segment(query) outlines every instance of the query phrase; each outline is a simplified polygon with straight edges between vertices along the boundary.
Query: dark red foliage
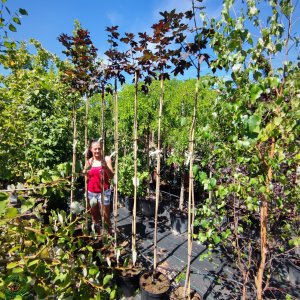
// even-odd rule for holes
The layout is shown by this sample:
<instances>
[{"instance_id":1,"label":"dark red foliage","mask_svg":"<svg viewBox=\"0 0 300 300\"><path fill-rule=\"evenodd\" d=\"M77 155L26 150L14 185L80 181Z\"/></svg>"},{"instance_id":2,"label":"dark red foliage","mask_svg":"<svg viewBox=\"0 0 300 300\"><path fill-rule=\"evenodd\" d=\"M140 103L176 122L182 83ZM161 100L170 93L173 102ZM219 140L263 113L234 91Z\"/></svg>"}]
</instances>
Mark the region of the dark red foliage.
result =
<instances>
[{"instance_id":1,"label":"dark red foliage","mask_svg":"<svg viewBox=\"0 0 300 300\"><path fill-rule=\"evenodd\" d=\"M58 39L66 49L63 53L67 56L71 58L71 61L74 67L70 68L66 68L64 71L63 80L71 85L74 89L82 94L90 95L99 88L99 84L98 77L99 77L98 64L96 59L97 57L97 48L93 44L90 38L88 31L81 28L76 30L75 35L71 36L65 34L61 34Z\"/></svg>"}]
</instances>

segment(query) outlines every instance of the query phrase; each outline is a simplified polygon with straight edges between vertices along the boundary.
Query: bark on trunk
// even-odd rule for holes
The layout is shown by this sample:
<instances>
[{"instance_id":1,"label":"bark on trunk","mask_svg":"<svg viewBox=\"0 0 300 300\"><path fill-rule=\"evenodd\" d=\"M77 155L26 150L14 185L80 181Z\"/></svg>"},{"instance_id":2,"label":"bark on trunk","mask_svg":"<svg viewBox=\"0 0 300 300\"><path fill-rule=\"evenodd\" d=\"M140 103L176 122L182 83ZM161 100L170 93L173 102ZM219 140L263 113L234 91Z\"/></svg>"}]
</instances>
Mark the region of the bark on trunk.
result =
<instances>
[{"instance_id":1,"label":"bark on trunk","mask_svg":"<svg viewBox=\"0 0 300 300\"><path fill-rule=\"evenodd\" d=\"M264 290L263 285L263 277L265 269L267 257L268 249L267 235L268 217L268 200L267 196L269 193L269 185L272 179L272 168L270 165L268 168L266 184L266 193L263 198L261 205L260 216L260 233L261 255L261 259L255 280L256 292L258 300L263 300L263 294ZM272 138L271 146L269 155L269 159L273 159L275 150L275 140L276 139Z\"/></svg>"},{"instance_id":2,"label":"bark on trunk","mask_svg":"<svg viewBox=\"0 0 300 300\"><path fill-rule=\"evenodd\" d=\"M89 105L89 101L87 97L85 97L86 99L86 104L85 121L85 165L87 165L88 157L88 121ZM87 181L87 176L85 176L85 193L86 211L86 228L88 228L88 210L89 206L88 201Z\"/></svg>"},{"instance_id":3,"label":"bark on trunk","mask_svg":"<svg viewBox=\"0 0 300 300\"><path fill-rule=\"evenodd\" d=\"M190 158L189 167L189 184L188 207L188 254L187 265L186 278L184 288L184 297L188 296L190 299L190 274L192 254L192 242L193 240L192 235L193 233L192 222L194 219L193 195L194 191L193 184L194 184L193 171L194 151L195 135L196 115L198 99L199 88L200 74L200 65L198 62L198 67L196 87L194 104L192 121L190 133L190 137L189 142L190 140L189 151Z\"/></svg>"},{"instance_id":4,"label":"bark on trunk","mask_svg":"<svg viewBox=\"0 0 300 300\"><path fill-rule=\"evenodd\" d=\"M115 79L115 83L114 112L115 119L114 138L115 157L114 176L114 192L113 203L114 223L114 231L115 251L117 257L116 249L117 247L117 218L118 198L118 152L119 148L118 143L118 104L117 83L117 79Z\"/></svg>"},{"instance_id":5,"label":"bark on trunk","mask_svg":"<svg viewBox=\"0 0 300 300\"><path fill-rule=\"evenodd\" d=\"M133 265L135 266L136 261L137 257L136 242L136 222L137 200L137 142L138 138L137 133L137 122L138 100L138 72L136 69L135 74L135 89L134 110L134 182L135 180L134 189L134 199L133 210L132 231L132 257Z\"/></svg>"},{"instance_id":6,"label":"bark on trunk","mask_svg":"<svg viewBox=\"0 0 300 300\"><path fill-rule=\"evenodd\" d=\"M71 208L74 201L75 182L76 163L76 154L77 136L77 117L75 107L73 107L73 141L72 148L73 146L72 155L72 167L71 186L70 205ZM70 210L71 214L71 221L72 219L72 210Z\"/></svg>"},{"instance_id":7,"label":"bark on trunk","mask_svg":"<svg viewBox=\"0 0 300 300\"><path fill-rule=\"evenodd\" d=\"M157 266L157 226L159 198L160 190L160 182L161 174L160 176L161 162L160 154L161 140L161 130L162 114L162 110L164 98L164 80L161 76L160 83L160 87L161 91L160 98L159 110L158 127L157 149L157 166L156 187L156 191L155 212L155 218L154 239L154 259L153 263L154 273L156 272Z\"/></svg>"}]
</instances>

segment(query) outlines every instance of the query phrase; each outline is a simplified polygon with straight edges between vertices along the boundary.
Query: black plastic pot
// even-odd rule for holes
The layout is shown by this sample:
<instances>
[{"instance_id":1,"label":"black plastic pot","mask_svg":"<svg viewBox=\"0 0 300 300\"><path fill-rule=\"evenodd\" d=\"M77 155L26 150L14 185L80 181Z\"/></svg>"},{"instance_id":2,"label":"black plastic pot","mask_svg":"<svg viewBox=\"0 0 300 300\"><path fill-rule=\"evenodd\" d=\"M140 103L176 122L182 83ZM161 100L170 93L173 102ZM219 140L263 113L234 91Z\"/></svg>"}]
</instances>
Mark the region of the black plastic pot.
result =
<instances>
[{"instance_id":1,"label":"black plastic pot","mask_svg":"<svg viewBox=\"0 0 300 300\"><path fill-rule=\"evenodd\" d=\"M181 234L185 232L187 232L188 226L188 215L185 211L181 211L177 209L178 210L171 210L170 213L170 220L172 232L175 234Z\"/></svg>"},{"instance_id":2,"label":"black plastic pot","mask_svg":"<svg viewBox=\"0 0 300 300\"><path fill-rule=\"evenodd\" d=\"M142 214L147 217L153 217L155 214L155 199L149 198L144 198L140 200L140 206Z\"/></svg>"},{"instance_id":3,"label":"black plastic pot","mask_svg":"<svg viewBox=\"0 0 300 300\"><path fill-rule=\"evenodd\" d=\"M124 204L127 210L131 212L132 212L134 203L134 199L131 197L125 196L124 200Z\"/></svg>"},{"instance_id":4,"label":"black plastic pot","mask_svg":"<svg viewBox=\"0 0 300 300\"><path fill-rule=\"evenodd\" d=\"M170 288L170 282L168 278L166 276L159 272L155 273L157 274L157 279L155 282L151 282L151 278L153 278L153 276L152 272L148 272L141 275L139 283L140 283L141 295L141 300L167 300L168 298L168 292Z\"/></svg>"},{"instance_id":5,"label":"black plastic pot","mask_svg":"<svg viewBox=\"0 0 300 300\"><path fill-rule=\"evenodd\" d=\"M293 285L296 286L300 286L300 266L298 266L290 261L288 261L287 264L288 276L287 280Z\"/></svg>"},{"instance_id":6,"label":"black plastic pot","mask_svg":"<svg viewBox=\"0 0 300 300\"><path fill-rule=\"evenodd\" d=\"M136 274L126 274L126 275L120 273L117 275L118 281L118 285L121 289L123 294L125 297L129 297L133 296L139 287L139 281L140 273Z\"/></svg>"}]
</instances>

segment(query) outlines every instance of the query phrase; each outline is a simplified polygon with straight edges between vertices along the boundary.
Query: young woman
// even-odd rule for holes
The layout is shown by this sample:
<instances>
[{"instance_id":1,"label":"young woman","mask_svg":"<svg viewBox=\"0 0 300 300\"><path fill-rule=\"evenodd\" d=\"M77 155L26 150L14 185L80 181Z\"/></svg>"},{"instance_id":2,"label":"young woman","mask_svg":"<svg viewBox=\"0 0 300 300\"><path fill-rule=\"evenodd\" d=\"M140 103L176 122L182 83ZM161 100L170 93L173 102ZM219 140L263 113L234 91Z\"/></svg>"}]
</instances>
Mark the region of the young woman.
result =
<instances>
[{"instance_id":1,"label":"young woman","mask_svg":"<svg viewBox=\"0 0 300 300\"><path fill-rule=\"evenodd\" d=\"M101 216L100 211L103 213L105 225L109 230L111 225L110 218L110 198L111 193L109 179L113 178L113 169L112 165L111 158L108 156L103 157L102 148L102 143L97 141L92 141L90 147L90 153L91 157L88 159L86 164L83 170L83 174L88 177L87 178L88 199L93 223L97 232L100 233L100 227L99 225ZM101 196L104 191L104 207L102 210L101 203Z\"/></svg>"}]
</instances>

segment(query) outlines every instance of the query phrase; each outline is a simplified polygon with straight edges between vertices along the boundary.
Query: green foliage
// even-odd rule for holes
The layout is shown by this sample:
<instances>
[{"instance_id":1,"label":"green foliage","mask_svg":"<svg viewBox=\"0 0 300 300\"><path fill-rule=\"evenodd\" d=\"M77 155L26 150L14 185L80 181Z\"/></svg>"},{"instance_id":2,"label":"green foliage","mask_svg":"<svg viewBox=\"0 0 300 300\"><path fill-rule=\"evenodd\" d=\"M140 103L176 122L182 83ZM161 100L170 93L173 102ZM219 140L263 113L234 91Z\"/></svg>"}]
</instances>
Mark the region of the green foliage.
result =
<instances>
[{"instance_id":1,"label":"green foliage","mask_svg":"<svg viewBox=\"0 0 300 300\"><path fill-rule=\"evenodd\" d=\"M18 11L12 12L11 11L7 5L6 1L2 0L0 6L0 52L5 51L5 49L10 49L8 48L14 47L15 43L14 41L9 40L9 36L8 32L16 32L17 30L15 24L20 25L21 25L21 20L22 16L27 15L28 15L27 11L23 8L19 8Z\"/></svg>"},{"instance_id":2,"label":"green foliage","mask_svg":"<svg viewBox=\"0 0 300 300\"><path fill-rule=\"evenodd\" d=\"M198 66L209 57L200 52L206 47L211 49L211 71L221 70L226 77L206 76L199 81L195 151L194 179L208 197L198 204L198 214L194 225L200 229L196 236L201 243L206 243L208 251L200 257L208 258L215 246L229 250L244 278L248 280L245 284L254 286L256 267L260 262L260 214L263 206L268 206L267 231L267 261L263 280L267 283L272 270L272 262L286 257L293 247L299 246L299 163L299 116L299 62L289 56L298 47L299 39L292 27L295 8L290 1L246 1L241 4L230 0L224 2L221 18L208 20L200 6L200 15L203 27L197 27L192 43L179 55L196 58ZM5 268L1 268L0 298L14 298L13 290L43 298L47 297L100 299L108 293L112 299L116 293L112 273L103 271L93 261L93 250L84 237L79 239L74 236L75 222L71 222L63 211L52 212L49 226L43 227L36 219L44 209L44 201L57 205L66 201L69 190L70 160L72 148L71 118L75 111L80 121L85 109L81 96L90 94L100 87L96 50L90 43L89 35L77 21L73 37L62 35L59 40L66 46L66 53L72 60L65 63L43 49L37 41L32 41L37 53L31 54L24 43L18 46L1 35L0 50L5 49L0 58L1 63L11 74L0 77L0 183L3 188L10 182L27 182L21 185L8 184L9 194L0 192L0 257L5 261ZM164 107L162 129L162 144L168 155L167 164L184 165L191 124L196 80L165 80ZM134 85L127 85L118 93L120 154L118 186L121 194L133 196L134 167L132 154L134 99ZM148 87L148 94L138 93L138 146L139 150L147 148L150 135L156 136L160 88L158 80ZM100 136L100 95L95 95L91 100L89 131L92 137ZM107 137L107 149L111 149L114 117L112 110L112 96L105 96L105 130ZM2 1L0 32L15 31L21 22L19 14L11 14L7 9L9 19L2 15L7 1ZM157 36L176 25L175 11L160 13L165 19L154 26ZM172 58L176 74L196 62ZM123 82L123 62L115 60L111 70ZM138 193L142 195L146 172L140 171ZM144 152L139 151L138 169L143 170L146 158ZM112 44L119 37L116 26L109 30ZM183 31L177 31L176 38L179 43L187 39ZM164 59L155 66L161 72L169 62ZM273 64L274 58L284 57L282 66ZM83 136L83 122L79 122L78 135ZM18 208L11 205L16 198L21 203ZM168 44L175 36L165 39L157 39ZM194 12L185 13L187 19L191 19ZM79 137L78 148L82 150L82 139ZM148 51L141 60L152 57ZM173 19L172 24L164 24L168 18ZM28 13L23 9L19 9L21 16ZM233 5L238 5L240 10L232 10ZM164 73L162 78L168 78L170 74ZM85 53L89 58L86 66ZM110 50L111 59L116 58ZM157 143L154 137L152 148ZM30 214L27 218L19 214ZM116 52L120 60L122 55Z\"/></svg>"},{"instance_id":3,"label":"green foliage","mask_svg":"<svg viewBox=\"0 0 300 300\"><path fill-rule=\"evenodd\" d=\"M293 30L289 27L291 15L287 16L288 3L282 12L276 1L269 8L264 2L264 13L270 12L267 27L261 27L261 14L254 1L248 1L246 10L235 16L231 15L231 0L224 7L221 21L212 20L210 24L214 33L209 37L211 46L217 59L212 62L212 67L224 69L232 79L215 78L214 85L218 91L218 95L209 111L198 118L205 120L199 131L206 134L197 137L198 148L202 155L202 165L204 172L197 174L196 179L204 189L210 191L210 196L199 207L195 223L200 229L197 235L200 242L206 242L211 249L222 244L225 249L229 250L243 276L250 273L249 282L254 283L251 266L260 264L260 257L253 256L254 252L260 253L260 213L263 205L268 205L267 234L268 260L284 258L293 246L293 242L288 243L288 233L294 237L293 241L297 241L300 235L298 214L299 208L299 188L297 170L299 163L297 146L299 142L299 125L297 121L299 114L299 67L295 61L286 61L282 67L274 68L268 63L275 57L282 55L289 47L286 42L295 37L289 36ZM252 19L259 35L252 36L247 19ZM272 264L266 263L263 281L267 279L267 274L271 273ZM211 171L212 177L207 176Z\"/></svg>"},{"instance_id":4,"label":"green foliage","mask_svg":"<svg viewBox=\"0 0 300 300\"><path fill-rule=\"evenodd\" d=\"M1 86L0 90L1 98L0 104L1 110L0 120L1 136L1 143L0 150L2 167L0 173L0 180L22 180L23 173L28 171L35 172L35 170L42 169L46 166L50 168L62 162L70 160L71 156L71 132L70 123L71 99L68 95L65 86L60 82L60 78L56 68L59 62L56 58L41 47L36 41L32 41L37 51L35 55L29 53L24 45L17 49L13 49L7 52L6 56L1 60L6 68L11 67L11 74L1 77Z\"/></svg>"},{"instance_id":5,"label":"green foliage","mask_svg":"<svg viewBox=\"0 0 300 300\"><path fill-rule=\"evenodd\" d=\"M126 196L133 197L134 193L134 164L133 155L132 153L123 156L119 158L119 162L118 166L119 166L118 189L121 195ZM148 175L148 173L144 171L138 171L137 173L138 181L137 193L141 196L144 195L145 191L144 182L146 179ZM138 170L142 169L141 168L141 163L139 159L138 158L137 164Z\"/></svg>"},{"instance_id":6,"label":"green foliage","mask_svg":"<svg viewBox=\"0 0 300 300\"><path fill-rule=\"evenodd\" d=\"M115 299L116 291L116 287L113 283L113 278L112 274L99 268L94 261L94 249L87 243L91 238L84 233L78 238L75 233L75 227L84 222L80 219L75 219L72 223L67 217L65 212L61 211L52 212L49 226L42 226L35 217L40 215L33 213L28 218L18 214L13 218L7 219L0 224L1 228L0 243L1 247L0 253L1 259L5 258L5 268L1 268L0 272L1 276L0 287L0 299L14 299L16 295L20 295L27 299L27 297L42 298L49 297L75 299L106 299L104 295L110 295L110 299ZM6 256L9 252L9 258Z\"/></svg>"}]
</instances>

